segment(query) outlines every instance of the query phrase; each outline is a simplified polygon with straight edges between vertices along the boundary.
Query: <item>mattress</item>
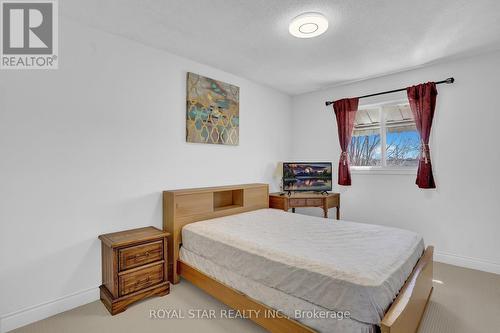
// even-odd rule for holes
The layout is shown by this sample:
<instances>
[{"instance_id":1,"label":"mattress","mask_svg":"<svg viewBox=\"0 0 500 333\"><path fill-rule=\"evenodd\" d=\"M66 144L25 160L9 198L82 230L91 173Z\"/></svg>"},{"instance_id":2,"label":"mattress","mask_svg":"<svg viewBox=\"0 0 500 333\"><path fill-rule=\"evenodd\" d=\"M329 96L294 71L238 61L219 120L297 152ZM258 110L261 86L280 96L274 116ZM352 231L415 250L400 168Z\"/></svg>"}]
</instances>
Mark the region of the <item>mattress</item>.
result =
<instances>
[{"instance_id":1,"label":"mattress","mask_svg":"<svg viewBox=\"0 0 500 333\"><path fill-rule=\"evenodd\" d=\"M424 249L422 237L411 231L375 225L341 221L326 220L322 218L290 213L274 209L264 209L185 225L182 231L182 247L230 271L268 287L328 310L333 311L349 311L352 319L362 323L378 325L418 260Z\"/></svg>"},{"instance_id":2,"label":"mattress","mask_svg":"<svg viewBox=\"0 0 500 333\"><path fill-rule=\"evenodd\" d=\"M303 300L266 286L222 267L201 256L181 247L180 252L180 259L184 262L224 284L243 293L249 297L262 303L273 309L278 310L287 316L296 320L318 332L325 333L377 333L377 326L358 322L346 317L341 318L332 316L328 314L328 310ZM321 316L314 316L315 312L329 318L318 318Z\"/></svg>"}]
</instances>

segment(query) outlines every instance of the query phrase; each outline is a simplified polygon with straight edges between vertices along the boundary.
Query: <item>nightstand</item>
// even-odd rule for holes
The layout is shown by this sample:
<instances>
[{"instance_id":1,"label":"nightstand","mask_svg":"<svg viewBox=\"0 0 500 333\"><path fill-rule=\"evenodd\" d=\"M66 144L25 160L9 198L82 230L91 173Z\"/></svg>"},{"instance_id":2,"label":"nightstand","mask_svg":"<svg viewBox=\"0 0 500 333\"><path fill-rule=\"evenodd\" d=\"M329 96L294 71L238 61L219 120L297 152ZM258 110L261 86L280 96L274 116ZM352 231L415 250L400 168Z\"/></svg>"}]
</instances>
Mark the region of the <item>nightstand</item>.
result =
<instances>
[{"instance_id":1,"label":"nightstand","mask_svg":"<svg viewBox=\"0 0 500 333\"><path fill-rule=\"evenodd\" d=\"M168 233L153 227L145 227L124 231L100 235L102 254L102 284L100 288L100 299L112 315L125 311L130 304L151 296L163 296L168 294L170 287L167 278L167 239Z\"/></svg>"},{"instance_id":2,"label":"nightstand","mask_svg":"<svg viewBox=\"0 0 500 333\"><path fill-rule=\"evenodd\" d=\"M295 208L304 207L318 207L323 209L324 217L328 219L328 208L336 208L336 220L340 219L340 193L329 193L325 194L300 192L289 195L288 194L272 193L269 194L269 207L272 208L281 209L287 211L290 209L295 213Z\"/></svg>"}]
</instances>

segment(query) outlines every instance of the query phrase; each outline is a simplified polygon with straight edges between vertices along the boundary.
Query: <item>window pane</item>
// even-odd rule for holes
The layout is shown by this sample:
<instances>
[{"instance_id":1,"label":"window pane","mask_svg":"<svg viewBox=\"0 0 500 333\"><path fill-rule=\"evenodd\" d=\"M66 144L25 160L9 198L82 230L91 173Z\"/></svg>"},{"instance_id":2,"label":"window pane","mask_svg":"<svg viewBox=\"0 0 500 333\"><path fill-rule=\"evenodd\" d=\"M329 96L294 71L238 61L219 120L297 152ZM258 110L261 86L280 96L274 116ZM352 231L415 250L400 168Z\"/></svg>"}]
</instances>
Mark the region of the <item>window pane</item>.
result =
<instances>
[{"instance_id":1,"label":"window pane","mask_svg":"<svg viewBox=\"0 0 500 333\"><path fill-rule=\"evenodd\" d=\"M384 108L386 123L386 162L388 167L417 167L420 150L420 138L415 125L411 111L408 104L403 105L391 105Z\"/></svg>"},{"instance_id":2,"label":"window pane","mask_svg":"<svg viewBox=\"0 0 500 333\"><path fill-rule=\"evenodd\" d=\"M381 166L381 149L380 120L379 109L365 109L357 111L355 121L353 135L348 150L351 166Z\"/></svg>"}]
</instances>

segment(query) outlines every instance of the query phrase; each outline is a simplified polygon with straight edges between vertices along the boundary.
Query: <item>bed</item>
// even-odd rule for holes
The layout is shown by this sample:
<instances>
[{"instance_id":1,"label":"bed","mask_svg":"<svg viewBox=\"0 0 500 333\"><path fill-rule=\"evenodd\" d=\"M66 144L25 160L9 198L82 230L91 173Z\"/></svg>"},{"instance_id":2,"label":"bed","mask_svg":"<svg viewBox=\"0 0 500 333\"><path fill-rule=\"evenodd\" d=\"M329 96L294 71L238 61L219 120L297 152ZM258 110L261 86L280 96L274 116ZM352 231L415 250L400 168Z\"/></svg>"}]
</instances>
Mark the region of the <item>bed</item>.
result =
<instances>
[{"instance_id":1,"label":"bed","mask_svg":"<svg viewBox=\"0 0 500 333\"><path fill-rule=\"evenodd\" d=\"M250 318L271 332L351 332L368 333L379 332L416 332L432 290L432 246L425 249L422 238L413 232L400 229L342 221L337 222L268 208L268 189L266 184L249 184L211 188L164 191L164 228L172 234L169 244L169 278L172 283L178 283L181 276L233 308L240 310L256 310ZM347 312L350 316L339 319L338 314ZM322 318L312 317L312 313L321 313Z\"/></svg>"}]
</instances>

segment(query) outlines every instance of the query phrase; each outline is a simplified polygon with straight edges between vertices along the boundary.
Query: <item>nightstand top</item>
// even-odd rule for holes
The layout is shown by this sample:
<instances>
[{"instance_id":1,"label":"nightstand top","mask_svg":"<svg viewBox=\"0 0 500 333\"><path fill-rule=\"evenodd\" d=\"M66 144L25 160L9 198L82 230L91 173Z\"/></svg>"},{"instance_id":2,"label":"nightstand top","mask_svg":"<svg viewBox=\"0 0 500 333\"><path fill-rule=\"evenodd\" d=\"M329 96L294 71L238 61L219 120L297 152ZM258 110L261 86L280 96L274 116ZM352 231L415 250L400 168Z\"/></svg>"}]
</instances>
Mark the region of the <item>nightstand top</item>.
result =
<instances>
[{"instance_id":1,"label":"nightstand top","mask_svg":"<svg viewBox=\"0 0 500 333\"><path fill-rule=\"evenodd\" d=\"M107 245L112 248L124 246L139 242L151 240L164 237L171 235L169 233L156 228L151 226L141 228L133 229L112 233L104 234L99 236L99 239Z\"/></svg>"}]
</instances>

